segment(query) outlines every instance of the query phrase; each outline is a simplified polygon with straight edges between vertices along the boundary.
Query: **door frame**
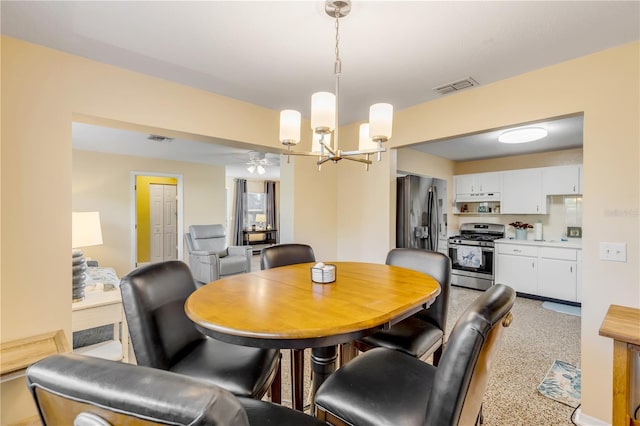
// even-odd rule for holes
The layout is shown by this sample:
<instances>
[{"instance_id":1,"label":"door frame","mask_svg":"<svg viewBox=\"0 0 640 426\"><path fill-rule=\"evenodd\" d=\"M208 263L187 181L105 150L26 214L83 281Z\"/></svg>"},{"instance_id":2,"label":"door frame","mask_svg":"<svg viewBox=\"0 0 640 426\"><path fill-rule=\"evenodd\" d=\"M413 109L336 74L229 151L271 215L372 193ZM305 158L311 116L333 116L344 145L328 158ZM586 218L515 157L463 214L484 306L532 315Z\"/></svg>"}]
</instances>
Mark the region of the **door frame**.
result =
<instances>
[{"instance_id":1,"label":"door frame","mask_svg":"<svg viewBox=\"0 0 640 426\"><path fill-rule=\"evenodd\" d=\"M136 189L136 176L154 176L175 178L177 182L177 259L183 261L184 252L183 233L183 225L184 221L183 210L183 176L180 174L144 171L132 171L130 174L130 203L131 207L130 212L131 246L131 268L134 269L138 267L137 262L137 212Z\"/></svg>"}]
</instances>

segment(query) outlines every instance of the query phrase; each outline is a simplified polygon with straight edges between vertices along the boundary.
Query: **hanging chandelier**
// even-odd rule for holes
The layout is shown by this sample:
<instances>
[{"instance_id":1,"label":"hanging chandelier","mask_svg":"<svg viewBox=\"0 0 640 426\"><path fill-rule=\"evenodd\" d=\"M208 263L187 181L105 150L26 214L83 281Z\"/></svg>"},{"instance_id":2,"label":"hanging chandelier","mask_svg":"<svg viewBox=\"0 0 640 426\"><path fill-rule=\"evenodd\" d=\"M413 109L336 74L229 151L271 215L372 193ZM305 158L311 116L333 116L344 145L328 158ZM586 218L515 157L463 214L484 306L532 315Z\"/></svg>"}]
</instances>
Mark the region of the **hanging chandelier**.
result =
<instances>
[{"instance_id":1,"label":"hanging chandelier","mask_svg":"<svg viewBox=\"0 0 640 426\"><path fill-rule=\"evenodd\" d=\"M338 127L339 85L341 70L341 61L339 53L339 20L351 12L351 0L326 0L325 5L325 12L335 19L335 61L334 65L335 83L335 93L325 92L317 92L312 95L311 114L311 126L313 133L312 152L293 151L292 147L300 142L301 113L295 110L283 110L280 114L280 142L287 146L286 156L295 155L317 157L318 170L327 161L337 162L343 159L364 163L367 171L371 163L370 154L377 154L377 160L381 161L381 153L386 151L382 144L390 139L392 132L393 105L386 103L378 103L371 106L369 112L369 122L361 125L359 131L359 140L358 151L343 151L339 148Z\"/></svg>"}]
</instances>

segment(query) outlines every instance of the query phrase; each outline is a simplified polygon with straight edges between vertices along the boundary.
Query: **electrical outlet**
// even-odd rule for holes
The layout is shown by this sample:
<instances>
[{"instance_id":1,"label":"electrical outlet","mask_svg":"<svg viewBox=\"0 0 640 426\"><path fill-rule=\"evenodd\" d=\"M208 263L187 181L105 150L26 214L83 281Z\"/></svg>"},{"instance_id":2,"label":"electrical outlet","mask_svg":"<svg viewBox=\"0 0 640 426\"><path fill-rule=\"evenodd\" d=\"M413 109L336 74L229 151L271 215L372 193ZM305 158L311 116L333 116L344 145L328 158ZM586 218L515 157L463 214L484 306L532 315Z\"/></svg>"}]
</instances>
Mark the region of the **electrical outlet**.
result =
<instances>
[{"instance_id":1,"label":"electrical outlet","mask_svg":"<svg viewBox=\"0 0 640 426\"><path fill-rule=\"evenodd\" d=\"M600 259L602 260L609 261L626 262L626 243L620 243L600 242Z\"/></svg>"}]
</instances>

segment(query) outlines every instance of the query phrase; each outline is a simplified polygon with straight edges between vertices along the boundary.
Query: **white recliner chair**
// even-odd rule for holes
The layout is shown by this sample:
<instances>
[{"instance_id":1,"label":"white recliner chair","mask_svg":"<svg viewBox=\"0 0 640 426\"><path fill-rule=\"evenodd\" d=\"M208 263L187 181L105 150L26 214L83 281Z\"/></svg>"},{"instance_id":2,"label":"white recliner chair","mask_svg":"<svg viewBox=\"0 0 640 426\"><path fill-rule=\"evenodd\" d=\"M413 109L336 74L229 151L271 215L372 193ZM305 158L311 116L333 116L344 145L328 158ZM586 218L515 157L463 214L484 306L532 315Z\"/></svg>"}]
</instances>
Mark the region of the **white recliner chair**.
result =
<instances>
[{"instance_id":1,"label":"white recliner chair","mask_svg":"<svg viewBox=\"0 0 640 426\"><path fill-rule=\"evenodd\" d=\"M212 225L189 225L189 232L184 235L189 253L189 262L191 271L198 285L202 285L226 276L247 272L251 271L252 246L227 246L225 226L219 224Z\"/></svg>"}]
</instances>

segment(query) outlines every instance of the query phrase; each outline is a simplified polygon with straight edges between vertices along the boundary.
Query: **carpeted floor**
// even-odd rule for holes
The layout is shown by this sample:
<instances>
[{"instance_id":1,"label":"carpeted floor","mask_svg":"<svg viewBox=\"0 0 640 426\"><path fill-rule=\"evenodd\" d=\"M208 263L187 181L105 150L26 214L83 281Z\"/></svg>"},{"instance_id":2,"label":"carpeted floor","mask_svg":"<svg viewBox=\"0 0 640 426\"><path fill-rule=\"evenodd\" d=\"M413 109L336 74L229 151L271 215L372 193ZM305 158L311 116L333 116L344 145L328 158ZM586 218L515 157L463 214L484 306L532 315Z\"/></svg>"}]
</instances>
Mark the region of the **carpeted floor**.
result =
<instances>
[{"instance_id":1,"label":"carpeted floor","mask_svg":"<svg viewBox=\"0 0 640 426\"><path fill-rule=\"evenodd\" d=\"M507 329L497 358L494 364L484 402L485 426L535 426L542 425L549 426L572 425L570 418L573 408L545 397L537 391L537 387L544 378L555 359L580 367L580 317L543 309L541 301L517 297L513 310L514 319L511 326ZM467 306L479 295L478 291L452 286L447 335L451 331L457 319ZM291 406L289 350L283 353L283 405ZM309 360L309 349L305 353L305 393L310 385Z\"/></svg>"},{"instance_id":2,"label":"carpeted floor","mask_svg":"<svg viewBox=\"0 0 640 426\"><path fill-rule=\"evenodd\" d=\"M489 426L500 425L571 425L572 408L543 396L537 391L537 387L544 378L554 360L561 360L576 366L580 367L580 317L552 311L542 308L542 302L518 297L513 308L513 322L506 331L497 359L494 364L484 403L485 425ZM448 328L452 328L457 318L468 304L480 293L476 291L453 286L450 306Z\"/></svg>"}]
</instances>

